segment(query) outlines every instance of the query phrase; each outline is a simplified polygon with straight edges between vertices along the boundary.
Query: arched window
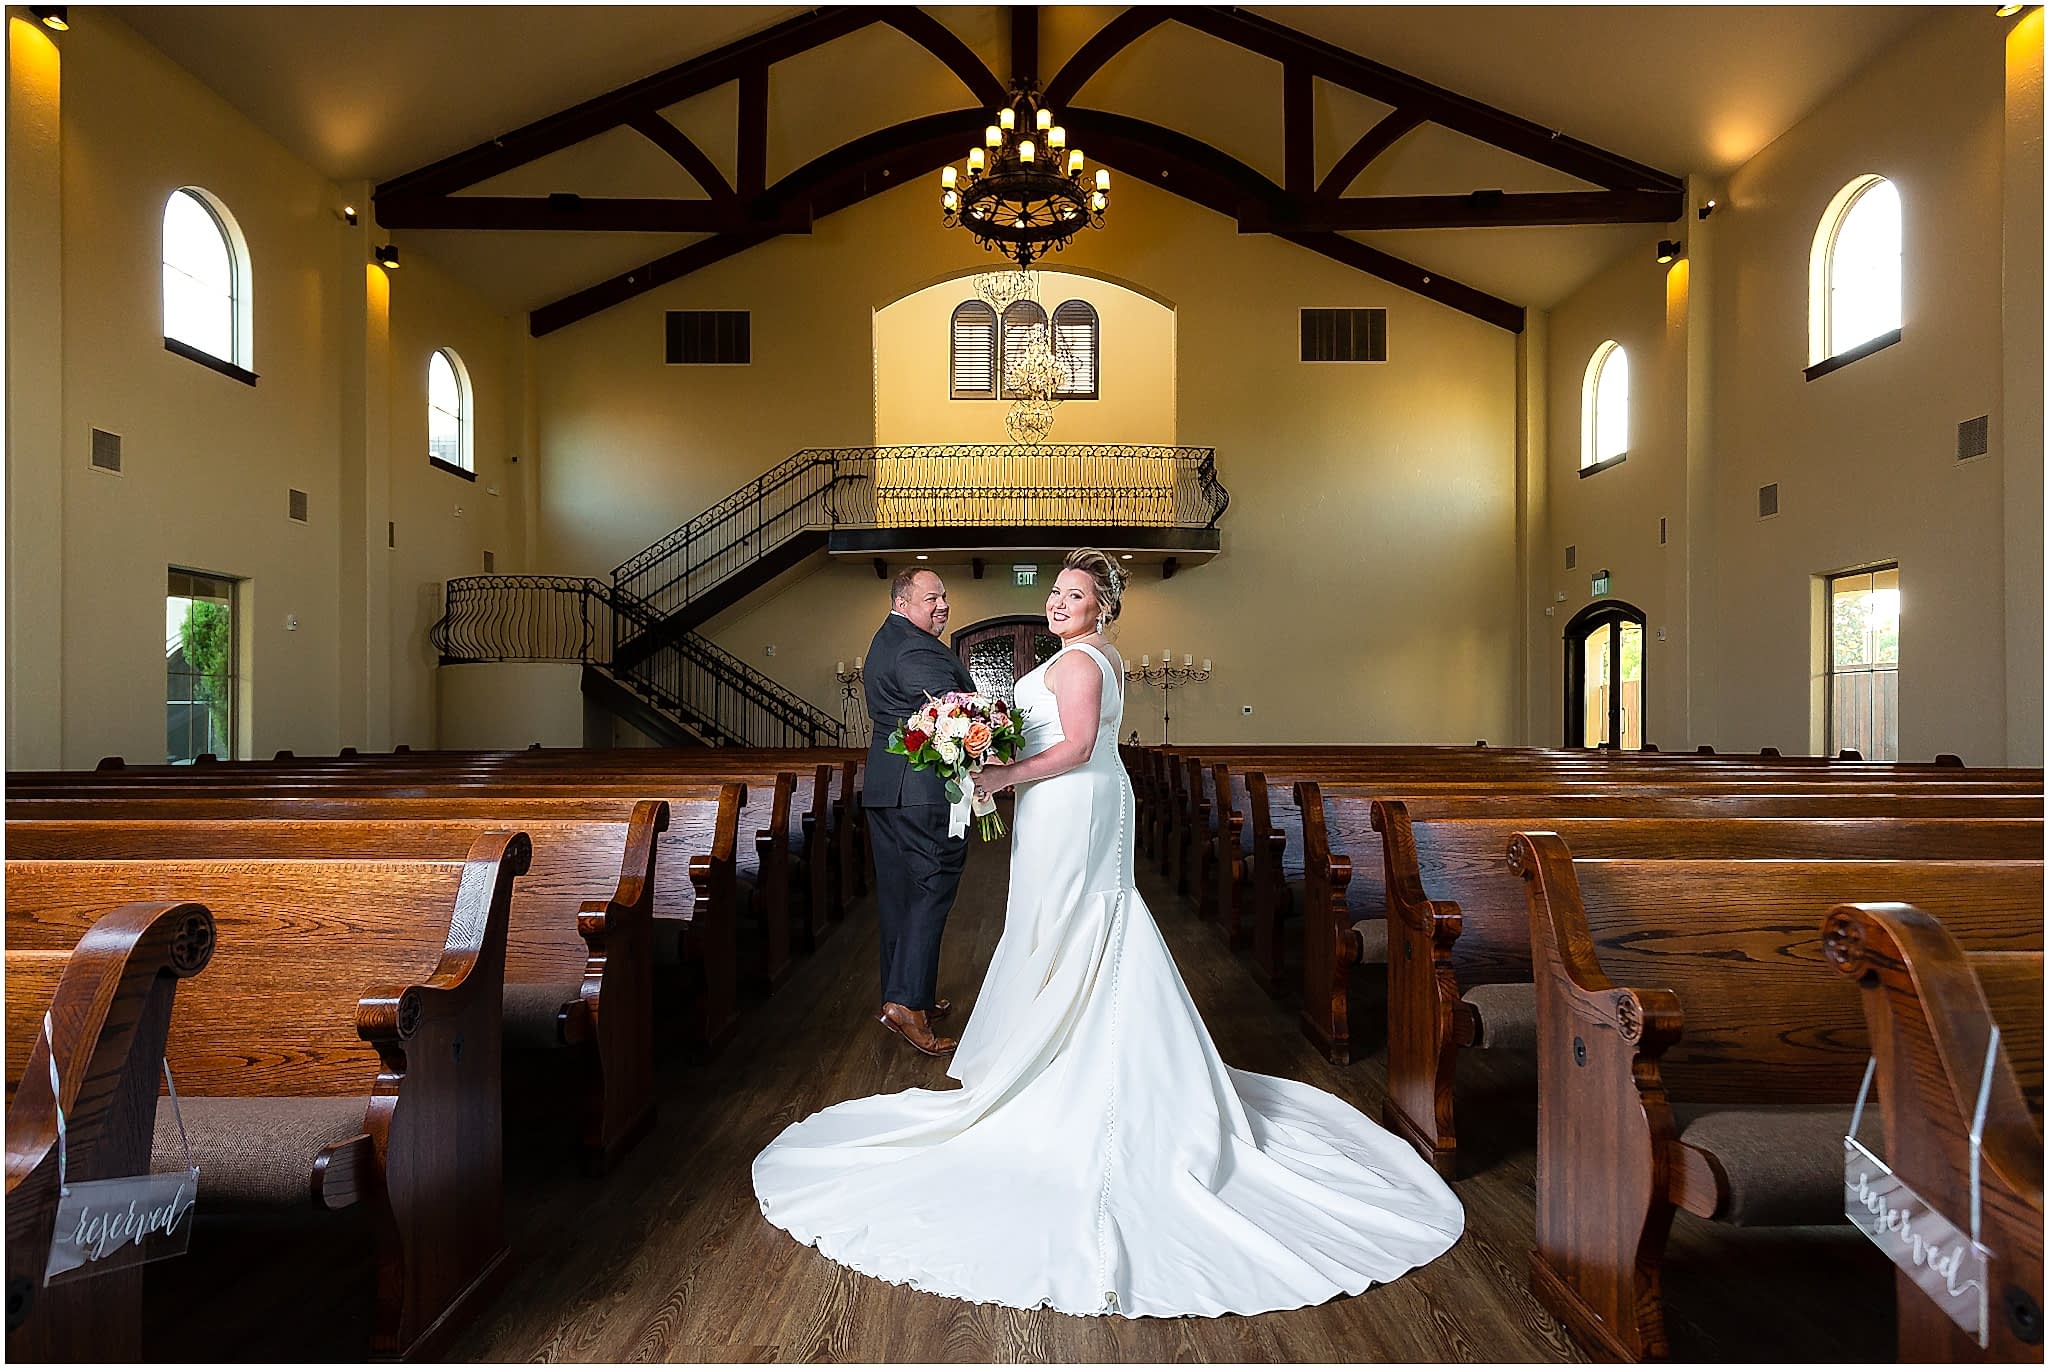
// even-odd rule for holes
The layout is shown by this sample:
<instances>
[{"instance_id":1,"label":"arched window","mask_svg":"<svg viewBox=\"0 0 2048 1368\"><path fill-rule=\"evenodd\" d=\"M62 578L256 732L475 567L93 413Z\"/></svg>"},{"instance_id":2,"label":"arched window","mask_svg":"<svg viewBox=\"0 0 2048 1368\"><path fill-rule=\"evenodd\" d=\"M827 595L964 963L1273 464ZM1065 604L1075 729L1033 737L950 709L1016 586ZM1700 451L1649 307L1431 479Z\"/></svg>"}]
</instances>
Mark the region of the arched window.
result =
<instances>
[{"instance_id":1,"label":"arched window","mask_svg":"<svg viewBox=\"0 0 2048 1368\"><path fill-rule=\"evenodd\" d=\"M1881 340L1902 328L1902 203L1895 184L1872 173L1852 180L1835 195L1817 230L1811 254L1809 365L1817 365Z\"/></svg>"},{"instance_id":2,"label":"arched window","mask_svg":"<svg viewBox=\"0 0 2048 1368\"><path fill-rule=\"evenodd\" d=\"M184 187L171 194L164 210L162 251L164 332L167 348L200 360L211 360L246 373L251 363L249 263L246 245L232 217L218 199L197 187Z\"/></svg>"},{"instance_id":3,"label":"arched window","mask_svg":"<svg viewBox=\"0 0 2048 1368\"><path fill-rule=\"evenodd\" d=\"M1095 309L1086 301L1075 299L1060 304L1053 313L1054 344L1067 367L1068 380L1056 393L1063 399L1099 399L1099 318Z\"/></svg>"},{"instance_id":4,"label":"arched window","mask_svg":"<svg viewBox=\"0 0 2048 1368\"><path fill-rule=\"evenodd\" d=\"M1031 344L1044 336L1048 325L1043 307L1034 301L1026 299L1013 302L1004 310L1001 321L1002 398L1022 397L1011 389L1010 377Z\"/></svg>"},{"instance_id":5,"label":"arched window","mask_svg":"<svg viewBox=\"0 0 2048 1368\"><path fill-rule=\"evenodd\" d=\"M994 398L996 391L995 371L997 320L992 306L979 300L969 300L958 305L951 315L951 370L950 397L955 399Z\"/></svg>"},{"instance_id":6,"label":"arched window","mask_svg":"<svg viewBox=\"0 0 2048 1368\"><path fill-rule=\"evenodd\" d=\"M1628 450L1629 413L1628 364L1625 349L1610 339L1597 347L1587 367L1583 387L1581 472L1624 458Z\"/></svg>"},{"instance_id":7,"label":"arched window","mask_svg":"<svg viewBox=\"0 0 2048 1368\"><path fill-rule=\"evenodd\" d=\"M471 426L471 389L465 368L453 350L444 348L435 352L430 359L428 369L428 432L430 461L464 472L474 472Z\"/></svg>"}]
</instances>

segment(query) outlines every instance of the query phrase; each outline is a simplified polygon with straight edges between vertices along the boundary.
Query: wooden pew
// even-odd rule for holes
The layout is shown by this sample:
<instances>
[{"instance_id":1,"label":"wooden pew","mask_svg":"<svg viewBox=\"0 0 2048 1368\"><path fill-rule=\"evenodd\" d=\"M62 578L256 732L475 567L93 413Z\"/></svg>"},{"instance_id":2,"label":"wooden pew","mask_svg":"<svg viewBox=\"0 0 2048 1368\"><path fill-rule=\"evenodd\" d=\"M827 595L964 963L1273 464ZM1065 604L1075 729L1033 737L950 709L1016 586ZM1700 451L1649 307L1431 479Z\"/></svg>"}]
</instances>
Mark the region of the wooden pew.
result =
<instances>
[{"instance_id":1,"label":"wooden pew","mask_svg":"<svg viewBox=\"0 0 2048 1368\"><path fill-rule=\"evenodd\" d=\"M141 1359L141 1266L100 1273L82 1281L43 1285L59 1202L58 1105L63 1108L66 1181L89 1181L148 1173L166 1037L179 981L204 970L215 948L215 926L208 908L189 901L122 905L95 918L70 947L25 948L10 922L5 974L9 1088L6 1191L7 1353L13 1361L131 1362ZM50 1085L53 1056L62 1098Z\"/></svg>"},{"instance_id":2,"label":"wooden pew","mask_svg":"<svg viewBox=\"0 0 2048 1368\"><path fill-rule=\"evenodd\" d=\"M508 1048L572 1052L566 1092L550 1108L576 1117L575 1140L589 1168L601 1172L651 1128L655 1119L653 909L658 837L670 824L667 804L642 800L616 820L542 819L501 809L466 817L302 820L259 818L140 821L8 821L8 853L16 859L165 860L203 851L211 859L460 859L490 829L518 825L533 844L531 866L515 887L509 912L504 989L504 1030Z\"/></svg>"},{"instance_id":3,"label":"wooden pew","mask_svg":"<svg viewBox=\"0 0 2048 1368\"><path fill-rule=\"evenodd\" d=\"M1350 1058L1347 998L1351 976L1361 964L1384 964L1389 947L1385 852L1370 811L1375 800L1401 800L1413 816L1429 815L1454 808L1467 815L1524 818L1533 810L1564 817L1614 815L1612 801L1626 795L1634 816L1813 817L1949 816L2039 818L2041 797L2002 792L1917 795L1913 792L1857 791L1852 785L1805 789L1768 779L1754 792L1741 782L1574 785L1564 780L1468 781L1443 785L1396 779L1360 781L1303 781L1280 812L1300 822L1301 839L1286 846L1302 850L1298 895L1283 841L1284 821L1268 837L1269 869L1289 876L1268 898L1255 903L1254 970L1276 995L1283 989L1286 960L1280 909L1300 906L1302 1029L1334 1062ZM1255 820L1269 809L1254 805Z\"/></svg>"},{"instance_id":4,"label":"wooden pew","mask_svg":"<svg viewBox=\"0 0 2048 1368\"><path fill-rule=\"evenodd\" d=\"M1738 1225L1830 1224L1842 1219L1842 1138L1872 1044L1859 1002L1822 953L1821 922L1838 901L1900 896L1939 915L1952 935L1972 949L2041 950L2042 875L2040 862L1574 860L1563 840L1544 832L1515 836L1509 861L1526 886L1536 973L1539 1098L1536 1247L1531 1256L1531 1290L1584 1344L1609 1357L1634 1360L1669 1356L1662 1315L1662 1256L1675 1210Z\"/></svg>"},{"instance_id":5,"label":"wooden pew","mask_svg":"<svg viewBox=\"0 0 2048 1368\"><path fill-rule=\"evenodd\" d=\"M2039 860L2043 850L2043 823L2039 818L1794 817L1713 817L1687 807L1685 799L1643 800L1620 794L1579 804L1574 815L1562 815L1539 799L1530 799L1520 816L1461 816L1453 800L1441 801L1435 814L1414 818L1401 800L1371 802L1371 822L1382 835L1387 911L1387 1096L1382 1119L1447 1177L1455 1176L1457 1150L1454 1087L1458 1056L1465 1047L1533 1049L1534 990L1526 897L1505 856L1516 831L1541 828L1561 836L1577 858L1660 859L1760 859L1765 858ZM1341 814L1346 801L1338 789L1322 799L1325 819Z\"/></svg>"},{"instance_id":6,"label":"wooden pew","mask_svg":"<svg viewBox=\"0 0 2048 1368\"><path fill-rule=\"evenodd\" d=\"M1830 912L1823 937L1829 961L1858 984L1876 1059L1876 1096L1882 1111L1886 1163L1905 1185L1968 1234L1973 1168L1971 1136L1987 1063L1991 1068L1977 1172L1981 1193L1981 1242L1993 1252L1987 1310L1988 1342L1983 1348L1902 1272L1896 1275L1900 1361L2037 1362L2042 1358L2043 1184L2041 1117L2043 965L2039 952L1967 952L1933 917L1907 904L1844 904Z\"/></svg>"},{"instance_id":7,"label":"wooden pew","mask_svg":"<svg viewBox=\"0 0 2048 1368\"><path fill-rule=\"evenodd\" d=\"M478 840L462 861L8 861L9 946L45 950L75 943L105 905L173 892L210 908L220 934L208 972L187 981L164 1049L179 1085L184 1123L202 1171L198 1212L242 1207L316 1212L365 1205L378 1257L373 1353L429 1358L493 1286L505 1260L502 1184L501 1049L505 945L513 880L528 867L531 846L520 832L495 832ZM177 1145L167 1114L158 1113L155 1146L168 1153Z\"/></svg>"},{"instance_id":8,"label":"wooden pew","mask_svg":"<svg viewBox=\"0 0 2048 1368\"><path fill-rule=\"evenodd\" d=\"M196 790L172 784L100 791L45 787L29 797L9 797L9 819L74 820L275 817L280 799L290 800L292 816L304 819L488 818L498 814L529 818L621 819L638 800L660 800L670 805L670 826L659 839L654 908L658 963L681 955L685 981L676 988L691 997L691 1033L706 1048L718 1047L738 1019L736 880L739 813L748 795L738 783L683 783L657 778L639 781L603 776L586 781L481 780L474 782L284 786L247 784Z\"/></svg>"}]
</instances>

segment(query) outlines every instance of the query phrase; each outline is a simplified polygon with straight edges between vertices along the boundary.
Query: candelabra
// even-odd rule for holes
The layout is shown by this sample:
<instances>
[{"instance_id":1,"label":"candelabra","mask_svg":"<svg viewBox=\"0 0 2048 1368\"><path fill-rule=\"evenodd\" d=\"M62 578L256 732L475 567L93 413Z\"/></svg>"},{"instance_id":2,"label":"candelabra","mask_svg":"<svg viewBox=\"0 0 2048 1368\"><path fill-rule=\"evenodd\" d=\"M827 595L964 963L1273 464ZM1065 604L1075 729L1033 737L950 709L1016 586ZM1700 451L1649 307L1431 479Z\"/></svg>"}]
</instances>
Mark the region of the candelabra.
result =
<instances>
[{"instance_id":1,"label":"candelabra","mask_svg":"<svg viewBox=\"0 0 2048 1368\"><path fill-rule=\"evenodd\" d=\"M1163 697L1162 734L1161 744L1170 744L1171 692L1175 689L1206 681L1211 677L1213 660L1205 657L1198 669L1191 654L1185 654L1181 666L1173 665L1173 654L1169 648L1162 655L1161 663L1155 667L1149 655L1143 655L1137 668L1126 664L1125 676L1127 682L1142 683L1161 690Z\"/></svg>"},{"instance_id":2,"label":"candelabra","mask_svg":"<svg viewBox=\"0 0 2048 1368\"><path fill-rule=\"evenodd\" d=\"M865 746L870 738L870 726L862 686L864 657L856 657L850 672L843 659L838 661L835 668L835 676L841 686L841 733L849 746Z\"/></svg>"}]
</instances>

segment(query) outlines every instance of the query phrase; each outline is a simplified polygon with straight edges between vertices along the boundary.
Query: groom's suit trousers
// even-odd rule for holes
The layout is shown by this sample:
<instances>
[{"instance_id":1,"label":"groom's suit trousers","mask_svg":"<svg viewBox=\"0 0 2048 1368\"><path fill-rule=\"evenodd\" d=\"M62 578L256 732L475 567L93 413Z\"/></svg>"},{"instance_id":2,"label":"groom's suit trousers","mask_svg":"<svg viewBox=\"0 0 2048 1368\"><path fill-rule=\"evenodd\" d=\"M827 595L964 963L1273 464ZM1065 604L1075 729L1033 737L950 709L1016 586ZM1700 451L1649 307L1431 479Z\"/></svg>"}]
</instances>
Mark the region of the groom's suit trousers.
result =
<instances>
[{"instance_id":1,"label":"groom's suit trousers","mask_svg":"<svg viewBox=\"0 0 2048 1368\"><path fill-rule=\"evenodd\" d=\"M964 868L968 840L948 837L948 807L940 804L918 804L909 806L868 808L865 812L874 846L883 1000L919 1010L929 1010L935 999L941 938Z\"/></svg>"}]
</instances>

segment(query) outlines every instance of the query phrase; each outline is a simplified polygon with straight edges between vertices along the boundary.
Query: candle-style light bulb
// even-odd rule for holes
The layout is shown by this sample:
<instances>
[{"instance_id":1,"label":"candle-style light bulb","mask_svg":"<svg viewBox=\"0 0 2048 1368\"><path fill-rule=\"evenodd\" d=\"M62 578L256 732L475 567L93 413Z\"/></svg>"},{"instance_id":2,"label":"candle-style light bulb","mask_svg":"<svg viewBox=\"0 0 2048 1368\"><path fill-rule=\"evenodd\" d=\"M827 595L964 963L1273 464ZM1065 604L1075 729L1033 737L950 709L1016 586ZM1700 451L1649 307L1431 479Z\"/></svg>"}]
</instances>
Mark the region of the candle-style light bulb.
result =
<instances>
[{"instance_id":1,"label":"candle-style light bulb","mask_svg":"<svg viewBox=\"0 0 2048 1368\"><path fill-rule=\"evenodd\" d=\"M957 185L958 172L955 166L949 165L942 169L942 188L950 190Z\"/></svg>"},{"instance_id":2,"label":"candle-style light bulb","mask_svg":"<svg viewBox=\"0 0 2048 1368\"><path fill-rule=\"evenodd\" d=\"M1054 126L1048 130L1048 147L1055 152L1059 152L1065 148L1066 140L1066 131L1064 126Z\"/></svg>"},{"instance_id":3,"label":"candle-style light bulb","mask_svg":"<svg viewBox=\"0 0 2048 1368\"><path fill-rule=\"evenodd\" d=\"M970 149L967 160L970 177L979 176L983 172L986 162L985 151L981 148Z\"/></svg>"},{"instance_id":4,"label":"candle-style light bulb","mask_svg":"<svg viewBox=\"0 0 2048 1368\"><path fill-rule=\"evenodd\" d=\"M1141 669L1150 669L1150 658L1149 654L1141 655Z\"/></svg>"},{"instance_id":5,"label":"candle-style light bulb","mask_svg":"<svg viewBox=\"0 0 2048 1368\"><path fill-rule=\"evenodd\" d=\"M1024 140L1019 145L1019 160L1021 164L1029 165L1034 163L1036 150L1034 142L1030 140Z\"/></svg>"},{"instance_id":6,"label":"candle-style light bulb","mask_svg":"<svg viewBox=\"0 0 2048 1368\"><path fill-rule=\"evenodd\" d=\"M1002 141L1002 130L995 125L990 125L985 128L985 143L988 148L999 148Z\"/></svg>"},{"instance_id":7,"label":"candle-style light bulb","mask_svg":"<svg viewBox=\"0 0 2048 1368\"><path fill-rule=\"evenodd\" d=\"M1091 208L1096 212L1101 212L1106 208L1107 196L1103 191L1097 190L1091 196Z\"/></svg>"},{"instance_id":8,"label":"candle-style light bulb","mask_svg":"<svg viewBox=\"0 0 2048 1368\"><path fill-rule=\"evenodd\" d=\"M1107 168L1098 168L1095 178L1095 185L1097 190L1106 193L1110 187L1110 174Z\"/></svg>"},{"instance_id":9,"label":"candle-style light bulb","mask_svg":"<svg viewBox=\"0 0 2048 1368\"><path fill-rule=\"evenodd\" d=\"M1036 113L1036 128L1040 131L1046 131L1052 127L1053 119L1053 112L1048 108L1040 107Z\"/></svg>"},{"instance_id":10,"label":"candle-style light bulb","mask_svg":"<svg viewBox=\"0 0 2048 1368\"><path fill-rule=\"evenodd\" d=\"M1212 667L1213 663L1211 658L1203 658L1202 669L1204 673L1208 673L1212 671Z\"/></svg>"},{"instance_id":11,"label":"candle-style light bulb","mask_svg":"<svg viewBox=\"0 0 2048 1368\"><path fill-rule=\"evenodd\" d=\"M845 661L841 659L837 661L835 668L835 673L841 675L845 675Z\"/></svg>"},{"instance_id":12,"label":"candle-style light bulb","mask_svg":"<svg viewBox=\"0 0 2048 1368\"><path fill-rule=\"evenodd\" d=\"M1192 668L1193 664L1193 658L1190 652L1184 655L1183 664L1183 668Z\"/></svg>"},{"instance_id":13,"label":"candle-style light bulb","mask_svg":"<svg viewBox=\"0 0 2048 1368\"><path fill-rule=\"evenodd\" d=\"M960 202L958 192L949 188L942 192L942 206L949 211L957 210Z\"/></svg>"},{"instance_id":14,"label":"candle-style light bulb","mask_svg":"<svg viewBox=\"0 0 2048 1368\"><path fill-rule=\"evenodd\" d=\"M855 660L855 668L857 671L862 669L864 660L863 657L857 656Z\"/></svg>"},{"instance_id":15,"label":"candle-style light bulb","mask_svg":"<svg viewBox=\"0 0 2048 1368\"><path fill-rule=\"evenodd\" d=\"M1015 122L1015 113L1014 109L1006 107L999 112L999 119L1000 129L1005 132L1014 130Z\"/></svg>"},{"instance_id":16,"label":"candle-style light bulb","mask_svg":"<svg viewBox=\"0 0 2048 1368\"><path fill-rule=\"evenodd\" d=\"M1079 176L1084 168L1084 160L1082 151L1077 148L1069 150L1068 159L1068 174L1074 176Z\"/></svg>"}]
</instances>

